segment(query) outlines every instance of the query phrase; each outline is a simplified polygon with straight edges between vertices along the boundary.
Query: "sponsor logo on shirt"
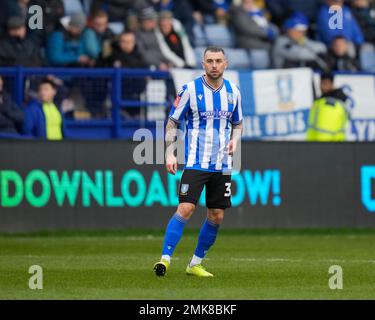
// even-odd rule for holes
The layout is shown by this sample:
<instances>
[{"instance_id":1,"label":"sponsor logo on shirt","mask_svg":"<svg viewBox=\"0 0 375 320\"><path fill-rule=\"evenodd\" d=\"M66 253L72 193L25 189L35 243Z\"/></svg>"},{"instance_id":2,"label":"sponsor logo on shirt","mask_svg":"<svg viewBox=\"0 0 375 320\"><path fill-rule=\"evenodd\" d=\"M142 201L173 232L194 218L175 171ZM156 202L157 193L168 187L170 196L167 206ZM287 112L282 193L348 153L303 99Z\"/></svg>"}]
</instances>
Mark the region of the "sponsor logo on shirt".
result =
<instances>
[{"instance_id":1,"label":"sponsor logo on shirt","mask_svg":"<svg viewBox=\"0 0 375 320\"><path fill-rule=\"evenodd\" d=\"M201 111L200 113L200 117L204 119L226 119L231 118L232 114L232 112L231 111L219 110L214 110L212 111Z\"/></svg>"}]
</instances>

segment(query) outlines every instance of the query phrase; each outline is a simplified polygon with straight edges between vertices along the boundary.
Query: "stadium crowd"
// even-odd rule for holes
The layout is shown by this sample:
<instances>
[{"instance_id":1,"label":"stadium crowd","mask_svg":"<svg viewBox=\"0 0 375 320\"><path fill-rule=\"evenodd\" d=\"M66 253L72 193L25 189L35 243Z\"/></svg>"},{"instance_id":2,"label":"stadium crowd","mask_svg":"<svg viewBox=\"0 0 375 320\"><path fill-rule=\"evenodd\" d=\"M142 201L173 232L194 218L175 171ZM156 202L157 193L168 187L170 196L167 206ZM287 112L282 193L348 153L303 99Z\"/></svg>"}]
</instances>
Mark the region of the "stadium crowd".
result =
<instances>
[{"instance_id":1,"label":"stadium crowd","mask_svg":"<svg viewBox=\"0 0 375 320\"><path fill-rule=\"evenodd\" d=\"M172 68L200 68L201 53L208 44L225 47L231 69L253 69L309 67L324 73L335 71L375 71L375 0L232 0L63 0L2 0L0 4L0 67L21 65L27 67L106 67L145 68L166 71ZM15 110L1 80L0 93L0 131L19 132L20 115ZM35 30L28 27L30 17L29 8L34 5L43 7L43 28ZM106 92L95 90L90 112L100 118ZM331 28L330 8L342 8L342 24L338 21L339 28ZM62 91L63 87L44 78L45 87L51 86L52 91L58 88ZM89 80L78 86L84 95L92 86ZM53 123L62 123L56 112L49 112ZM130 95L138 92L129 86L122 91ZM33 119L25 119L31 129ZM101 80L101 87L105 88L107 84L105 80ZM136 84L143 89L145 84L141 81ZM9 128L10 121L14 127ZM53 106L52 100L47 103Z\"/></svg>"},{"instance_id":2,"label":"stadium crowd","mask_svg":"<svg viewBox=\"0 0 375 320\"><path fill-rule=\"evenodd\" d=\"M322 71L336 70L341 71L372 71L375 55L373 46L375 39L375 0L318 0L312 1L294 0L161 0L5 0L0 3L0 66L11 66L18 65L39 67L44 66L73 67L149 67L164 70L174 67L199 68L201 48L207 45L218 45L228 48L229 61L233 63L231 68L242 67L254 69L275 67L279 68L309 66ZM27 28L28 8L33 5L41 5L44 16L42 30L31 30ZM329 28L330 6L341 6L343 11L342 28L334 29ZM237 61L238 53L245 51L249 61Z\"/></svg>"}]
</instances>

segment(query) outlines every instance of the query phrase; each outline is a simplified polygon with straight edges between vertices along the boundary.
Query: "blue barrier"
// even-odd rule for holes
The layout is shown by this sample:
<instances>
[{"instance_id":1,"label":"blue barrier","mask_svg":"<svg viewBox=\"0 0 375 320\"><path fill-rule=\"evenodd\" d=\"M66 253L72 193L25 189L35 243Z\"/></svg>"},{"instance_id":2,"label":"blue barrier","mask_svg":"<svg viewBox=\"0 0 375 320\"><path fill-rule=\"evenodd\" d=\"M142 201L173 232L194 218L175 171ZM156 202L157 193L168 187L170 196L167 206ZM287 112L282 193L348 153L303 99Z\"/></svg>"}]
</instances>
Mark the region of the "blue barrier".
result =
<instances>
[{"instance_id":1,"label":"blue barrier","mask_svg":"<svg viewBox=\"0 0 375 320\"><path fill-rule=\"evenodd\" d=\"M169 102L159 103L154 103L146 101L123 99L123 83L124 79L142 78L162 79L164 80L171 79L170 73L163 71L153 71L146 69L97 68L90 69L80 68L26 68L18 66L9 68L0 68L0 75L6 77L13 78L13 100L20 106L25 105L25 81L29 76L39 77L43 77L51 75L57 77L82 77L98 79L108 79L111 83L110 89L111 105L111 119L99 120L66 120L66 134L67 138L76 139L118 139L116 138L128 139L132 137L134 130L143 127L154 127L154 122L134 120L121 120L121 108L131 108L161 106L167 107ZM0 139L5 138L16 138L8 135L0 135Z\"/></svg>"}]
</instances>

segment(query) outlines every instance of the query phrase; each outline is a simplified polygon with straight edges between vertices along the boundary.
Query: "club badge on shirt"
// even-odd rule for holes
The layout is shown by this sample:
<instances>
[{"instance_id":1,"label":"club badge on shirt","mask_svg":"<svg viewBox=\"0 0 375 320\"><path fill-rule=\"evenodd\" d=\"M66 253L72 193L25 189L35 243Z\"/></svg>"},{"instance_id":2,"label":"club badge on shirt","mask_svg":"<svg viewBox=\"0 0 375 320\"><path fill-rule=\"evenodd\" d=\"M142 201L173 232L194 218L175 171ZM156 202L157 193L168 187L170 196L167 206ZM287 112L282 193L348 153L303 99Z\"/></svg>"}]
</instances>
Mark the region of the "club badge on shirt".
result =
<instances>
[{"instance_id":1,"label":"club badge on shirt","mask_svg":"<svg viewBox=\"0 0 375 320\"><path fill-rule=\"evenodd\" d=\"M181 187L180 194L183 195L187 195L187 193L189 188L189 184L182 184Z\"/></svg>"}]
</instances>

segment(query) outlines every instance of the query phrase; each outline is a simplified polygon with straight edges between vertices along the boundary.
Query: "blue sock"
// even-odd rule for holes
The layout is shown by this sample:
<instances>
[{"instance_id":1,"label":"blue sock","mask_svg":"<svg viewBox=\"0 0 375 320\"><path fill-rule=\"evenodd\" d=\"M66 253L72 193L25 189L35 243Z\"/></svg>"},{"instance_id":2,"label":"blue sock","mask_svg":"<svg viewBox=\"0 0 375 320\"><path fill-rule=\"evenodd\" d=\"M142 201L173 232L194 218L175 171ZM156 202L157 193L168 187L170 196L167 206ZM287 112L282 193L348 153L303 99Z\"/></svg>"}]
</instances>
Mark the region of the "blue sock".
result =
<instances>
[{"instance_id":1,"label":"blue sock","mask_svg":"<svg viewBox=\"0 0 375 320\"><path fill-rule=\"evenodd\" d=\"M170 220L167 227L165 234L164 242L163 246L162 255L165 255L172 256L173 253L175 248L180 240L182 236L185 225L187 221L187 220L182 217L177 213L175 213L173 217Z\"/></svg>"},{"instance_id":2,"label":"blue sock","mask_svg":"<svg viewBox=\"0 0 375 320\"><path fill-rule=\"evenodd\" d=\"M207 252L214 243L220 226L207 219L206 220L202 226L198 239L198 244L195 251L194 255L202 259L203 259Z\"/></svg>"}]
</instances>

